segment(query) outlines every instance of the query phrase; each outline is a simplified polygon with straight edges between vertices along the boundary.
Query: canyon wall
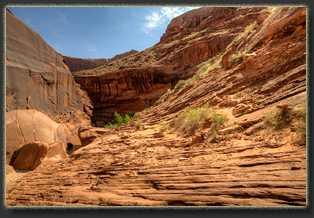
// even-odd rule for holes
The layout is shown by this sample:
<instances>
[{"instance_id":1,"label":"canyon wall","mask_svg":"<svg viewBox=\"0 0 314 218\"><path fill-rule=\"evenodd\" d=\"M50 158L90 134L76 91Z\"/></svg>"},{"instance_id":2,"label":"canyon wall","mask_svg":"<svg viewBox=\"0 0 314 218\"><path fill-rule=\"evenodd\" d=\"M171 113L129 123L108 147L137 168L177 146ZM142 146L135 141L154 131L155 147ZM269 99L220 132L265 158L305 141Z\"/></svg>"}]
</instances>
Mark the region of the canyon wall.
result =
<instances>
[{"instance_id":1,"label":"canyon wall","mask_svg":"<svg viewBox=\"0 0 314 218\"><path fill-rule=\"evenodd\" d=\"M305 101L307 89L306 78L307 73L306 64L307 53L306 48L306 7L279 7L271 11L260 14L255 21L244 33L240 33L230 44L224 52L206 63L211 70L194 82L188 83L176 92L172 91L166 97L162 98L155 103L152 110L146 112L146 118L142 118L142 122L162 119L165 120L171 119L188 107L199 107L207 103L213 106L217 106L221 108L231 108L234 117L246 119L251 116L255 119L259 118L272 109L281 104L294 104L299 100ZM222 23L222 27L229 23ZM171 37L164 34L164 38Z\"/></svg>"},{"instance_id":2,"label":"canyon wall","mask_svg":"<svg viewBox=\"0 0 314 218\"><path fill-rule=\"evenodd\" d=\"M76 84L63 57L47 44L39 35L7 10L6 15L6 112L19 109L35 109L44 113L49 113L54 116L72 109L82 111L84 107Z\"/></svg>"},{"instance_id":3,"label":"canyon wall","mask_svg":"<svg viewBox=\"0 0 314 218\"><path fill-rule=\"evenodd\" d=\"M133 50L120 54L116 55L112 58L107 59L105 58L100 59L84 58L79 58L67 56L63 56L69 68L72 73L75 72L96 68L100 66L114 61L131 55L136 53L139 51Z\"/></svg>"},{"instance_id":4,"label":"canyon wall","mask_svg":"<svg viewBox=\"0 0 314 218\"><path fill-rule=\"evenodd\" d=\"M80 130L87 146L72 153L69 158L52 165L47 165L26 174L21 179L6 184L6 206L194 206L210 207L221 206L268 206L275 207L292 206L297 209L303 209L309 205L307 180L309 169L308 162L307 111L306 107L307 81L307 14L306 7L248 8L225 7L197 9L174 19L160 43L138 54L74 77L90 95L96 106L99 118L103 119L114 110L128 111L149 104L153 105L127 123L112 129L86 127ZM156 101L156 97L169 87L173 87L178 79L185 79ZM206 22L204 31L199 25ZM179 36L186 31L190 33L185 36ZM182 131L184 126L190 132Z\"/></svg>"},{"instance_id":5,"label":"canyon wall","mask_svg":"<svg viewBox=\"0 0 314 218\"><path fill-rule=\"evenodd\" d=\"M82 89L86 90L93 102L94 107L93 114L93 121L101 121L110 122L113 118L114 111L117 111L122 114L133 113L143 110L148 107L160 97L166 90L171 88L171 83L177 80L176 75L168 74L157 68L133 68L131 69L127 69L115 72L86 76L75 76L75 81L81 85Z\"/></svg>"},{"instance_id":6,"label":"canyon wall","mask_svg":"<svg viewBox=\"0 0 314 218\"><path fill-rule=\"evenodd\" d=\"M225 7L216 8L206 7L188 12L172 20L165 33L161 38L160 42L150 48L135 54L107 64L101 67L78 74L74 74L74 78L88 94L93 102L94 106L93 121L103 121L107 122L112 120L114 111L118 111L120 114L133 113L144 109L150 106L163 94L174 87L177 82L181 79L186 79L192 77L201 66L202 63L224 52L228 45L241 33L262 14L270 14L263 11L266 7L247 8Z\"/></svg>"},{"instance_id":7,"label":"canyon wall","mask_svg":"<svg viewBox=\"0 0 314 218\"><path fill-rule=\"evenodd\" d=\"M6 154L7 162L9 162L15 150L21 147L26 143L40 140L44 142L45 137L35 137L35 132L48 125L58 125L67 139L62 141L64 148L69 144L78 139L77 131L80 126L91 125L90 119L93 107L87 93L79 88L79 84L76 84L62 55L58 53L52 48L34 31L19 19L12 14L9 10L6 10L6 113L7 118L6 123L7 132L6 133ZM56 134L54 129L49 128L46 132L49 137ZM7 119L14 114L24 114L21 118ZM25 114L42 114L42 120L37 116L30 115L26 116ZM22 124L24 127L24 134L21 128ZM23 123L23 119L28 121ZM20 137L21 140L15 141ZM23 138L28 140L22 140Z\"/></svg>"}]
</instances>

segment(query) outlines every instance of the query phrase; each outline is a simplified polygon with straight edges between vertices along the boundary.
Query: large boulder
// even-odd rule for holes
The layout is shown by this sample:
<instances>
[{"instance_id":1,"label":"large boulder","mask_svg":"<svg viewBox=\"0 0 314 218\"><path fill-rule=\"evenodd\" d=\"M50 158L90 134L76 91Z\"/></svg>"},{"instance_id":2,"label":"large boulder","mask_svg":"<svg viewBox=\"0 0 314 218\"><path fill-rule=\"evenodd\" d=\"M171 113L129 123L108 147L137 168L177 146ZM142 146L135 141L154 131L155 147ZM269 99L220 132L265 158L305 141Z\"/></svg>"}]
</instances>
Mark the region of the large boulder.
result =
<instances>
[{"instance_id":1,"label":"large boulder","mask_svg":"<svg viewBox=\"0 0 314 218\"><path fill-rule=\"evenodd\" d=\"M33 170L37 168L38 166L44 162L48 162L51 163L51 162L60 160L69 156L66 153L65 147L63 143L60 141L53 143L49 144L40 142L32 142L24 145L19 149L16 151L10 162L10 163L16 171L17 170Z\"/></svg>"},{"instance_id":2,"label":"large boulder","mask_svg":"<svg viewBox=\"0 0 314 218\"><path fill-rule=\"evenodd\" d=\"M88 126L84 127L80 127L78 130L78 135L81 142L82 146L85 146L93 142L95 139L109 131L109 129L101 128L99 128Z\"/></svg>"},{"instance_id":3,"label":"large boulder","mask_svg":"<svg viewBox=\"0 0 314 218\"><path fill-rule=\"evenodd\" d=\"M44 114L38 111L34 110L15 110L6 113L6 162L9 162L14 152L23 145L36 141L49 144L54 143L60 141L65 147L67 143L65 133L62 125L55 122L48 117Z\"/></svg>"}]
</instances>

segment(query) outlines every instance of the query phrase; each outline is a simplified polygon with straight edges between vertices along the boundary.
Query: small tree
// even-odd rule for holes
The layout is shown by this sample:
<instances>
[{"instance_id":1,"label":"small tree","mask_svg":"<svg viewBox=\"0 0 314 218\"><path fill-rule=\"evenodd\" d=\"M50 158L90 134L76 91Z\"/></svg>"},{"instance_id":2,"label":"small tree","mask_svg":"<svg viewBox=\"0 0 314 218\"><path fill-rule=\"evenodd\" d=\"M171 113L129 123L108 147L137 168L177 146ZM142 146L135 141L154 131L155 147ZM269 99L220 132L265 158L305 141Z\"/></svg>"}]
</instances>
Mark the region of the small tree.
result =
<instances>
[{"instance_id":1,"label":"small tree","mask_svg":"<svg viewBox=\"0 0 314 218\"><path fill-rule=\"evenodd\" d=\"M124 123L126 123L132 120L132 119L127 113L124 117Z\"/></svg>"},{"instance_id":2,"label":"small tree","mask_svg":"<svg viewBox=\"0 0 314 218\"><path fill-rule=\"evenodd\" d=\"M122 116L116 111L114 113L115 120L114 118L114 123L118 125L119 126L123 124L124 122L124 120Z\"/></svg>"}]
</instances>

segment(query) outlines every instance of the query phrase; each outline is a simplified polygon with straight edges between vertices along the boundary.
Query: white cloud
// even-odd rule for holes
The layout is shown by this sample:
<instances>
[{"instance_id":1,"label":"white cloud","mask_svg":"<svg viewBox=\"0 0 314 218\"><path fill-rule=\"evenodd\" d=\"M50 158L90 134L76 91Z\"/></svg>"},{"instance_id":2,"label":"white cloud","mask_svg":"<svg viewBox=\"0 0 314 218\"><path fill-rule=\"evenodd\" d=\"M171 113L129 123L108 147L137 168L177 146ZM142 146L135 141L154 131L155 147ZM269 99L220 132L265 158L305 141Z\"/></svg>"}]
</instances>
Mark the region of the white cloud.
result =
<instances>
[{"instance_id":1,"label":"white cloud","mask_svg":"<svg viewBox=\"0 0 314 218\"><path fill-rule=\"evenodd\" d=\"M146 21L142 27L142 30L146 33L150 35L150 31L154 30L155 29L165 29L166 27L174 17L176 17L188 11L197 8L195 7L162 7L162 8L154 12L153 12L145 17L145 21Z\"/></svg>"},{"instance_id":2,"label":"white cloud","mask_svg":"<svg viewBox=\"0 0 314 218\"><path fill-rule=\"evenodd\" d=\"M65 14L63 14L59 12L58 15L58 21L65 22L63 23L68 24L68 22L67 22Z\"/></svg>"}]
</instances>

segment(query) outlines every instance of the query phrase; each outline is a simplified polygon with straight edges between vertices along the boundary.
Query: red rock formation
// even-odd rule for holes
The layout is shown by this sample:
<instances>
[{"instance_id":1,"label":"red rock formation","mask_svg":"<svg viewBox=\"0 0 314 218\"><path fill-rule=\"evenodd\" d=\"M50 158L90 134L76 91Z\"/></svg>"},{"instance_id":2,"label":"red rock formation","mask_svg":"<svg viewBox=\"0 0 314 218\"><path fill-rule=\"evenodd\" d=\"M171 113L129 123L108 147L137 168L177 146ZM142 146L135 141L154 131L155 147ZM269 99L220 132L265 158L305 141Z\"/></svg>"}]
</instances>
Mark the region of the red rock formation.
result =
<instances>
[{"instance_id":1,"label":"red rock formation","mask_svg":"<svg viewBox=\"0 0 314 218\"><path fill-rule=\"evenodd\" d=\"M32 109L28 110L17 110L11 111L6 113L6 163L8 164L13 154L17 149L25 144L30 143L36 141L45 143L49 144L60 141L62 142L64 147L67 145L66 136L62 125L55 122L48 118L47 116L40 112Z\"/></svg>"},{"instance_id":2,"label":"red rock formation","mask_svg":"<svg viewBox=\"0 0 314 218\"><path fill-rule=\"evenodd\" d=\"M79 92L66 63L61 55L53 50L40 36L16 17L7 11L6 14L6 111L21 109L35 109L39 111L53 115L66 112L72 109L77 110L83 110L83 106Z\"/></svg>"},{"instance_id":3,"label":"red rock formation","mask_svg":"<svg viewBox=\"0 0 314 218\"><path fill-rule=\"evenodd\" d=\"M108 61L108 63L124 58L137 53L139 52L133 49L131 50L130 51L115 55L113 58L109 58Z\"/></svg>"},{"instance_id":4,"label":"red rock formation","mask_svg":"<svg viewBox=\"0 0 314 218\"><path fill-rule=\"evenodd\" d=\"M17 148L27 143L35 141L50 143L60 141L66 146L68 141L72 143L75 136L78 140L77 129L82 125L90 125L90 118L93 107L86 92L80 89L75 82L63 57L55 51L35 32L20 20L7 10L6 13L6 101L7 121L6 125L7 131L6 143L7 153L7 163ZM52 120L63 124L61 125L53 122ZM63 130L66 129L66 136Z\"/></svg>"},{"instance_id":5,"label":"red rock formation","mask_svg":"<svg viewBox=\"0 0 314 218\"><path fill-rule=\"evenodd\" d=\"M108 122L112 120L113 118L114 111L118 111L123 115L127 113L134 113L142 110L148 107L162 95L166 89L171 88L171 82L175 81L172 79L175 75L166 74L162 72L158 72L157 69L147 69L136 68L132 69L127 69L122 71L90 76L75 76L75 81L81 85L82 89L86 90L93 102L94 107L93 114L93 120L100 120Z\"/></svg>"},{"instance_id":6,"label":"red rock formation","mask_svg":"<svg viewBox=\"0 0 314 218\"><path fill-rule=\"evenodd\" d=\"M305 139L301 138L292 124L279 131L266 125L265 114L280 108L299 106L306 94L306 7L280 7L275 10L266 10L258 14L259 8L230 8L214 9L229 12L225 14L213 14L213 21L205 21L215 29L225 28L235 22L245 21L250 17L256 17L250 20L254 25L224 34L229 35L235 34L234 40L212 59L204 63L221 65L192 82L158 100L151 108L135 117L132 121L93 138L92 142L83 148L72 153L70 157L51 166L45 166L7 185L6 200L8 206L111 206L115 205L126 206L279 206L298 206L302 208L308 205L306 174L308 170ZM185 135L174 134L172 126L179 113L191 108L197 108L207 103L225 113L230 121L216 129L218 133L213 142L210 130L213 121L190 137ZM174 44L183 46L167 54L157 53L157 62L152 65L159 69L167 69L180 75L196 72L176 66L166 65L158 66L157 63L167 63L169 56L185 51L184 46L190 47L184 39ZM116 85L131 83L120 80L121 72L130 72L147 69L138 65L115 72L118 79ZM114 80L113 72L88 77L91 81ZM225 18L232 14L237 14L241 9L244 14L226 22ZM161 134L158 129L164 122L168 129ZM142 129L136 130L135 123L142 121ZM173 41L166 48L155 46L162 51L171 48ZM195 140L200 133L203 139L194 144ZM94 90L100 90L100 82ZM217 17L221 17L222 24L218 22ZM145 71L137 78L144 77ZM107 94L104 98L109 98L112 94ZM173 38L178 36L168 35ZM193 20L197 23L198 18Z\"/></svg>"},{"instance_id":7,"label":"red rock formation","mask_svg":"<svg viewBox=\"0 0 314 218\"><path fill-rule=\"evenodd\" d=\"M172 92L164 99L155 104L158 110L153 111L154 117L158 116L173 115L190 105L199 106L207 102L211 105L217 105L221 107L229 106L233 107L233 115L239 116L259 110L272 104L306 92L306 9L301 7L288 9L283 7L277 9L268 16L262 23L258 24L251 30L250 34L240 34L238 38L232 42L228 48L221 57L221 69L216 69L211 72L205 77L194 83L186 85L183 89L178 92ZM231 56L243 53L243 59L240 59L236 62L231 61ZM274 26L277 27L274 31Z\"/></svg>"},{"instance_id":8,"label":"red rock formation","mask_svg":"<svg viewBox=\"0 0 314 218\"><path fill-rule=\"evenodd\" d=\"M108 60L104 58L102 59L88 59L72 57L63 55L64 58L69 67L69 68L72 73L84 70L92 69L102 65L104 65L108 63Z\"/></svg>"},{"instance_id":9,"label":"red rock formation","mask_svg":"<svg viewBox=\"0 0 314 218\"><path fill-rule=\"evenodd\" d=\"M92 69L109 63L125 57L129 56L138 52L139 51L133 50L120 54L116 55L112 58L108 59L105 58L101 59L95 59L87 58L89 59L82 58L78 58L67 56L63 56L69 68L72 73L80 71Z\"/></svg>"},{"instance_id":10,"label":"red rock formation","mask_svg":"<svg viewBox=\"0 0 314 218\"><path fill-rule=\"evenodd\" d=\"M199 64L210 59L223 52L226 48L245 28L245 26L255 21L260 16L261 12L264 8L246 8L240 9L232 7L224 8L203 8L191 11L174 19L169 25L160 42L152 47L129 57L108 64L103 67L88 71L84 74L75 74L74 78L88 94L93 102L94 106L93 121L112 121L114 111L118 111L121 114L137 112L152 105L158 98L170 88L173 88L178 80L191 77L197 70Z\"/></svg>"},{"instance_id":11,"label":"red rock formation","mask_svg":"<svg viewBox=\"0 0 314 218\"><path fill-rule=\"evenodd\" d=\"M61 141L49 144L41 142L32 142L24 145L19 149L15 152L17 152L15 157L10 161L12 161L12 165L15 170L34 170L44 162L46 163L50 163L50 164L56 161L59 161L63 159L68 157L63 143Z\"/></svg>"}]
</instances>

